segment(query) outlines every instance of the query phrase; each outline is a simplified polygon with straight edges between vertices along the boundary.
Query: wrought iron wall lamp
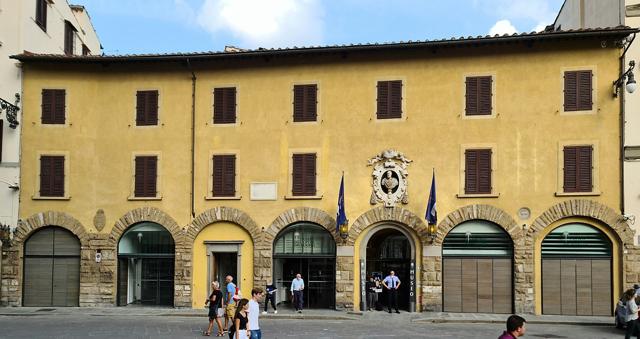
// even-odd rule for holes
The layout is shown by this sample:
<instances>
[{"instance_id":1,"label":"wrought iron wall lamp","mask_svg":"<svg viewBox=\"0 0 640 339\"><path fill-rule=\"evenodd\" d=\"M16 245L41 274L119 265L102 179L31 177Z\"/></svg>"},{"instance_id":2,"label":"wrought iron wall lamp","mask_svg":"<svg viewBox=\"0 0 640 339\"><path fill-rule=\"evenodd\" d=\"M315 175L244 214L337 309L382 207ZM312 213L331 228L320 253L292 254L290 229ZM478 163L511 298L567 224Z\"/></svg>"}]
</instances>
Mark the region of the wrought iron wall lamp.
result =
<instances>
[{"instance_id":1,"label":"wrought iron wall lamp","mask_svg":"<svg viewBox=\"0 0 640 339\"><path fill-rule=\"evenodd\" d=\"M625 79L627 79L626 86L625 86L628 93L633 93L637 87L633 72L635 65L635 61L631 60L629 63L629 69L622 74L618 79L613 82L613 96L617 98L619 91L620 87L624 84Z\"/></svg>"}]
</instances>

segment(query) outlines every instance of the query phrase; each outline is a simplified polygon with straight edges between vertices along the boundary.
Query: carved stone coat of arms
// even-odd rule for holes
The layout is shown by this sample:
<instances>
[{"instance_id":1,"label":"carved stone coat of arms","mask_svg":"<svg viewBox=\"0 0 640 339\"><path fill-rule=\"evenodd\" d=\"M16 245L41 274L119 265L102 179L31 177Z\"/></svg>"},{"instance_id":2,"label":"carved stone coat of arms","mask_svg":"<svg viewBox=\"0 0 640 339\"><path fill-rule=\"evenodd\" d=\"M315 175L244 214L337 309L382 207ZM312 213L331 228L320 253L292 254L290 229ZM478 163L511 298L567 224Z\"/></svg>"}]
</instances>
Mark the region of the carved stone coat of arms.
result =
<instances>
[{"instance_id":1,"label":"carved stone coat of arms","mask_svg":"<svg viewBox=\"0 0 640 339\"><path fill-rule=\"evenodd\" d=\"M367 165L373 167L372 178L372 192L370 200L371 204L383 203L385 207L393 207L399 202L406 204L408 203L408 193L407 189L408 185L407 178L408 175L407 168L412 161L408 159L401 153L393 149L389 149L382 152L369 160Z\"/></svg>"}]
</instances>

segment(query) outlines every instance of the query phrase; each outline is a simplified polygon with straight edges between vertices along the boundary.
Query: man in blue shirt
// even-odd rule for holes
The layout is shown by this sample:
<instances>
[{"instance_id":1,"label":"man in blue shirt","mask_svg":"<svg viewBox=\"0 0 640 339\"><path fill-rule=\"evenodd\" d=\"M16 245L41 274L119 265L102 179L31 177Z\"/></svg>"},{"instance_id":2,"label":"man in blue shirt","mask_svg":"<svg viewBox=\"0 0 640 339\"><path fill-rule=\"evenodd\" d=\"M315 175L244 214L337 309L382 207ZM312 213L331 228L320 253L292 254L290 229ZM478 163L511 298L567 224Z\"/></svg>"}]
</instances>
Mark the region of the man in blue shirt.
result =
<instances>
[{"instance_id":1,"label":"man in blue shirt","mask_svg":"<svg viewBox=\"0 0 640 339\"><path fill-rule=\"evenodd\" d=\"M293 279L291 286L291 292L294 299L294 307L298 313L302 313L303 303L303 299L304 281L301 277L301 274L297 273L295 279Z\"/></svg>"},{"instance_id":2,"label":"man in blue shirt","mask_svg":"<svg viewBox=\"0 0 640 339\"><path fill-rule=\"evenodd\" d=\"M227 304L225 311L225 321L224 328L228 330L228 323L233 324L233 319L235 315L236 307L234 297L236 293L236 286L233 282L233 276L229 275L225 277L226 284L227 282L226 288L226 292L224 295L224 299Z\"/></svg>"},{"instance_id":3,"label":"man in blue shirt","mask_svg":"<svg viewBox=\"0 0 640 339\"><path fill-rule=\"evenodd\" d=\"M382 281L383 286L387 289L388 293L388 313L392 313L391 308L393 305L396 313L400 313L398 309L397 295L397 291L401 283L401 282L397 276L395 276L395 272L392 270L388 276L384 278L383 283Z\"/></svg>"}]
</instances>

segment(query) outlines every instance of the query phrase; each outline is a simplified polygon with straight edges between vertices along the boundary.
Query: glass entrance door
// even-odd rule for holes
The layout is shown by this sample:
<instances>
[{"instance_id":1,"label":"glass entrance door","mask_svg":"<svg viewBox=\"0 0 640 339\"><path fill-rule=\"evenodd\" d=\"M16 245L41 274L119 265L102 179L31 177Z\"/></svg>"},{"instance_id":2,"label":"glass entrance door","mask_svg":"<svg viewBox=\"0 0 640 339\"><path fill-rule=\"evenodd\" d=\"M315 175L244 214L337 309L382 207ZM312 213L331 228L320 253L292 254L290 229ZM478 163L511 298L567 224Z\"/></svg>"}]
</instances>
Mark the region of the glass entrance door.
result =
<instances>
[{"instance_id":1,"label":"glass entrance door","mask_svg":"<svg viewBox=\"0 0 640 339\"><path fill-rule=\"evenodd\" d=\"M282 276L276 278L276 284L289 297L291 284L297 273L301 274L305 282L304 299L304 308L335 308L335 258L278 258L274 262L281 267Z\"/></svg>"}]
</instances>

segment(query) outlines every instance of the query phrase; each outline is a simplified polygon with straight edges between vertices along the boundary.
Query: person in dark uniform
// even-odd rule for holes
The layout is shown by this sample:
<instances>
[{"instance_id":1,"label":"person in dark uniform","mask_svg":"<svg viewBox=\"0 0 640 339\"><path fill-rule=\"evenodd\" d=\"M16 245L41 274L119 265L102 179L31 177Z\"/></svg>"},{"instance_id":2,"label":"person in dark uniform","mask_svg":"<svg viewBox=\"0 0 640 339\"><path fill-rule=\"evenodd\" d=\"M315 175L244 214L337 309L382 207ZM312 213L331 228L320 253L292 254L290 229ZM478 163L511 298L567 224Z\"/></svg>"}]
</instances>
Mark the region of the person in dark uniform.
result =
<instances>
[{"instance_id":1,"label":"person in dark uniform","mask_svg":"<svg viewBox=\"0 0 640 339\"><path fill-rule=\"evenodd\" d=\"M377 287L377 283L374 279L373 276L370 276L368 281L365 284L367 300L367 305L368 311L372 311L372 308L375 309L377 301L377 295L376 290L378 286Z\"/></svg>"},{"instance_id":2,"label":"person in dark uniform","mask_svg":"<svg viewBox=\"0 0 640 339\"><path fill-rule=\"evenodd\" d=\"M273 283L266 285L266 293L264 309L263 314L267 314L267 311L269 302L271 302L273 310L274 310L274 314L277 314L276 298L276 294L277 288Z\"/></svg>"},{"instance_id":3,"label":"person in dark uniform","mask_svg":"<svg viewBox=\"0 0 640 339\"><path fill-rule=\"evenodd\" d=\"M388 276L384 279L382 283L384 287L388 290L388 312L391 313L392 305L395 309L395 313L400 313L398 309L398 298L397 293L398 289L401 284L401 282L397 276L395 276L395 272L392 270Z\"/></svg>"}]
</instances>

